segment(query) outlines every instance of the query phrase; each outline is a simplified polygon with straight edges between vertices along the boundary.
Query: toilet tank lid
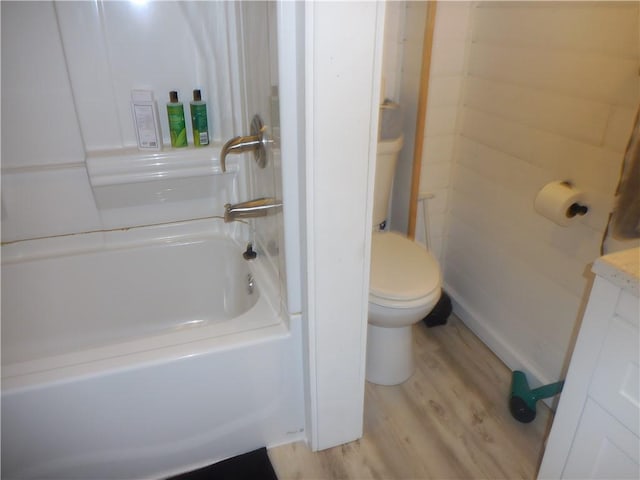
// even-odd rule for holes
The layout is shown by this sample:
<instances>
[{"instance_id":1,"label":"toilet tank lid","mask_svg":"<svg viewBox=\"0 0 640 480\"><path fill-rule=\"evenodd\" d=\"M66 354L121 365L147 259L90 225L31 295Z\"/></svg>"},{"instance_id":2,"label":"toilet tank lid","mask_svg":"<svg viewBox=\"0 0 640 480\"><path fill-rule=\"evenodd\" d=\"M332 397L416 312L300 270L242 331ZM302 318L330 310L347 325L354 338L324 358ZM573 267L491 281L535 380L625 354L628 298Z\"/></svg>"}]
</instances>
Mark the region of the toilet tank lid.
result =
<instances>
[{"instance_id":1,"label":"toilet tank lid","mask_svg":"<svg viewBox=\"0 0 640 480\"><path fill-rule=\"evenodd\" d=\"M430 294L441 286L441 277L439 263L427 250L400 234L393 232L377 232L372 235L371 269L370 274L370 295L395 300L408 301L418 299Z\"/></svg>"}]
</instances>

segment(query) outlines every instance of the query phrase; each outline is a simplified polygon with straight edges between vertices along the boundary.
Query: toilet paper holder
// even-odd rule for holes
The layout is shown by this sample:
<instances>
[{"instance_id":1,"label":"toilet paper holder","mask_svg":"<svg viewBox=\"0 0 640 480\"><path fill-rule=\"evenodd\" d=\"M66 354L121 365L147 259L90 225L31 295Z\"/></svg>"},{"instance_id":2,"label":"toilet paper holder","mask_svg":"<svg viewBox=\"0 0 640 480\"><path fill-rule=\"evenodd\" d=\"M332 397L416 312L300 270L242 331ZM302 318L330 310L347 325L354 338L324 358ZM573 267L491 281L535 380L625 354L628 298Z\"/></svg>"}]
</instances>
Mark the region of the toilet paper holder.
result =
<instances>
[{"instance_id":1,"label":"toilet paper holder","mask_svg":"<svg viewBox=\"0 0 640 480\"><path fill-rule=\"evenodd\" d=\"M572 218L578 215L582 216L586 214L589 210L588 206L580 204L576 202L572 204L567 208L566 213L566 218ZM564 181L563 184L570 188L574 187L570 181Z\"/></svg>"},{"instance_id":2,"label":"toilet paper holder","mask_svg":"<svg viewBox=\"0 0 640 480\"><path fill-rule=\"evenodd\" d=\"M588 207L584 205L582 205L578 203L573 203L567 210L566 215L568 218L572 218L576 216L577 215L585 215L588 211Z\"/></svg>"}]
</instances>

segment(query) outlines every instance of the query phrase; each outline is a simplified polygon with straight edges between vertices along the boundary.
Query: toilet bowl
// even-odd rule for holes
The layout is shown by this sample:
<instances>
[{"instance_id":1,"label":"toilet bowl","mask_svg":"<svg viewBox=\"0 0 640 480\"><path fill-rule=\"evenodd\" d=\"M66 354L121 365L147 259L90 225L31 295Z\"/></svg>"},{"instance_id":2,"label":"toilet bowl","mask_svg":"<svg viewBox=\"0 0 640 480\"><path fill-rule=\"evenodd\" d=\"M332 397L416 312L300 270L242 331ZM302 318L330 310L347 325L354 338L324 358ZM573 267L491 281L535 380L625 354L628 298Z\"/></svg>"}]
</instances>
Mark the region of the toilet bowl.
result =
<instances>
[{"instance_id":1,"label":"toilet bowl","mask_svg":"<svg viewBox=\"0 0 640 480\"><path fill-rule=\"evenodd\" d=\"M372 234L370 285L368 312L366 379L374 384L393 385L404 383L414 372L412 337L412 325L423 319L435 306L441 296L441 277L439 263L429 252L408 238L398 233L376 229ZM386 220L389 200L398 153L402 146L402 136L396 139L378 142L374 195L373 225L379 225Z\"/></svg>"},{"instance_id":2,"label":"toilet bowl","mask_svg":"<svg viewBox=\"0 0 640 480\"><path fill-rule=\"evenodd\" d=\"M414 371L412 340L412 325L420 321L433 309L441 296L441 277L438 262L431 254L409 239L395 232L377 232L372 235L372 248L368 321L366 379L373 383L384 385L400 384L408 379Z\"/></svg>"}]
</instances>

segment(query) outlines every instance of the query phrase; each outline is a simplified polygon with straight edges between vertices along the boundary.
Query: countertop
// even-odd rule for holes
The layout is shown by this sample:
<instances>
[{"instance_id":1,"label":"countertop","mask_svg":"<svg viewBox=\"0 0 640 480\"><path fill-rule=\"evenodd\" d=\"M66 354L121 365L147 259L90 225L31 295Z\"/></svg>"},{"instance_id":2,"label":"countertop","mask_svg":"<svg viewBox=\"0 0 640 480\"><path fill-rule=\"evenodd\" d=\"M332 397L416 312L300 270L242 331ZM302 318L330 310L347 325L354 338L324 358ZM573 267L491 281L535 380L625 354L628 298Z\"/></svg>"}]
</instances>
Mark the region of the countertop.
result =
<instances>
[{"instance_id":1,"label":"countertop","mask_svg":"<svg viewBox=\"0 0 640 480\"><path fill-rule=\"evenodd\" d=\"M597 259L594 263L592 270L594 273L610 281L616 285L638 296L640 288L640 247L630 249L605 255Z\"/></svg>"}]
</instances>

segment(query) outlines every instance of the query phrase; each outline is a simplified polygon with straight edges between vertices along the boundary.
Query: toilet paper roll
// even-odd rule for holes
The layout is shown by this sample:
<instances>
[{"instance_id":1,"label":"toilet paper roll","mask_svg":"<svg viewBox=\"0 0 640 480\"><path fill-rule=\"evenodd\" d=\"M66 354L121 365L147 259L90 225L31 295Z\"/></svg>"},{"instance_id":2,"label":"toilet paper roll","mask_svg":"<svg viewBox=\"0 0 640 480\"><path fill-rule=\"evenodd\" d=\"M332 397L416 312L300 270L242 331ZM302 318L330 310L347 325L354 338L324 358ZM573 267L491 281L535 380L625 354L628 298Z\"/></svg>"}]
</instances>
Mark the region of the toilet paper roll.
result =
<instances>
[{"instance_id":1,"label":"toilet paper roll","mask_svg":"<svg viewBox=\"0 0 640 480\"><path fill-rule=\"evenodd\" d=\"M582 192L574 188L566 182L558 181L554 181L544 186L539 192L536 197L534 205L535 211L546 218L561 226L568 226L576 213L584 214L587 208L581 207L584 196ZM581 212L576 212L576 206L585 210Z\"/></svg>"}]
</instances>

